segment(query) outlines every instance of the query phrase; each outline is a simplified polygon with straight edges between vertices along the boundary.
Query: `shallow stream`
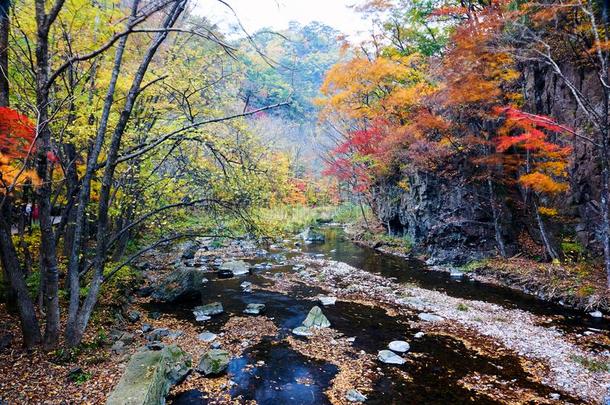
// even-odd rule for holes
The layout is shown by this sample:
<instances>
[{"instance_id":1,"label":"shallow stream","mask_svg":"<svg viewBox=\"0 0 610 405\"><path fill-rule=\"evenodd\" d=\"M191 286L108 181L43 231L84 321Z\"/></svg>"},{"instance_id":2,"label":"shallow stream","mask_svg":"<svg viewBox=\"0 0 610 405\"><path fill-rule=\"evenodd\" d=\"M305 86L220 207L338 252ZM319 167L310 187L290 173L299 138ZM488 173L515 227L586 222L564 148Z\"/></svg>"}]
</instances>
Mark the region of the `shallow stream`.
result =
<instances>
[{"instance_id":1,"label":"shallow stream","mask_svg":"<svg viewBox=\"0 0 610 405\"><path fill-rule=\"evenodd\" d=\"M412 339L417 330L410 327L408 322L416 317L390 316L383 309L352 303L338 301L334 306L323 307L323 311L331 323L331 327L347 336L356 338L353 344L358 349L375 355L392 340L406 340L412 345L408 355L413 360L402 366L378 365L378 378L366 404L428 404L499 403L485 394L469 390L457 382L465 377L477 374L491 376L510 385L511 389L527 389L545 397L556 391L534 380L522 367L518 357L501 355L492 358L466 347L461 341L445 335L426 334L422 339ZM248 349L242 357L232 360L229 370L233 384L231 394L263 404L323 404L329 402L324 393L337 371L336 366L308 358L291 349L283 339L294 328L301 324L311 307L318 304L311 299L321 293L315 287L301 286L290 294L271 292L254 288L251 293L243 293L240 284L246 280L260 287L274 283L257 273L223 280L212 280L203 287L201 302L186 302L180 305L155 305L148 308L195 323L191 308L217 300L223 304L225 312L209 321L201 328L218 334L222 326L232 316L242 316L242 311L248 303L265 303L266 309L265 316L272 318L281 331L275 339L268 339ZM491 302L511 308L517 308L550 317L556 327L571 330L584 330L589 327L608 329L607 322L591 320L588 316L505 288L495 287L464 279L457 280L444 273L426 270L420 262L407 260L358 246L349 241L339 229L329 228L325 230L326 243L303 246L303 254L316 254L385 276L394 278L401 283L412 283L424 288L442 291L451 296ZM188 391L168 400L170 404L204 404L208 401L200 391ZM273 270L262 270L273 273L293 271L291 266L274 266ZM411 378L406 379L396 372L397 366ZM569 395L561 393L562 399L569 400Z\"/></svg>"}]
</instances>

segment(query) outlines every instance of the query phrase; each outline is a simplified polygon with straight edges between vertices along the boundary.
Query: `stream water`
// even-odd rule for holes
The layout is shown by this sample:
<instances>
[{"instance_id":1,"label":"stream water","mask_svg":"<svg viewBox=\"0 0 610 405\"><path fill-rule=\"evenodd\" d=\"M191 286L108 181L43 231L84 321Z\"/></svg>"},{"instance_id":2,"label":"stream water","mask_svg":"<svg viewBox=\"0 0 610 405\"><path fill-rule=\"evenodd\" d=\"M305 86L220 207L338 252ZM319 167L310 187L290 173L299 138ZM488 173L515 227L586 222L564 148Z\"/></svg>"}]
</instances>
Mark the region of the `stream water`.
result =
<instances>
[{"instance_id":1,"label":"stream water","mask_svg":"<svg viewBox=\"0 0 610 405\"><path fill-rule=\"evenodd\" d=\"M366 403L375 404L432 404L497 403L492 397L465 388L457 382L464 377L476 373L494 376L497 380L509 382L511 387L531 390L544 397L556 391L535 381L521 366L518 358L513 356L487 357L448 336L427 334L421 339L411 339L418 330L409 327L409 321L417 317L389 316L383 309L357 304L338 301L335 305L322 308L333 328L347 336L355 336L354 347L375 355L392 340L408 340L411 345L409 356L413 361L399 367L411 377L407 380L396 372L398 366L390 366L379 363L379 377ZM337 371L335 365L310 359L294 351L283 339L294 328L299 326L314 303L310 298L321 293L314 287L301 286L289 295L257 289L245 295L239 285L246 279L256 285L268 285L273 282L257 274L222 280L214 280L202 288L202 303L221 301L226 312L205 323L205 329L217 333L231 316L242 316L242 311L248 303L266 303L266 316L271 317L282 332L273 339L268 339L249 349L239 358L232 360L228 370L234 383L230 394L255 401L260 404L323 404L329 402L324 393ZM326 243L303 246L303 254L323 254L328 258L407 283L413 283L423 288L439 290L456 297L486 301L551 317L557 327L580 331L590 327L608 329L607 322L592 320L579 313L506 289L466 280L456 280L443 273L426 270L421 263L379 253L373 250L357 246L345 238L341 230L330 228L325 230ZM186 302L179 305L155 305L151 309L193 322L192 308L200 302ZM204 404L208 401L201 392L193 390L168 399L170 404ZM292 271L289 266L275 266L270 273ZM565 393L561 393L563 399L579 402Z\"/></svg>"}]
</instances>

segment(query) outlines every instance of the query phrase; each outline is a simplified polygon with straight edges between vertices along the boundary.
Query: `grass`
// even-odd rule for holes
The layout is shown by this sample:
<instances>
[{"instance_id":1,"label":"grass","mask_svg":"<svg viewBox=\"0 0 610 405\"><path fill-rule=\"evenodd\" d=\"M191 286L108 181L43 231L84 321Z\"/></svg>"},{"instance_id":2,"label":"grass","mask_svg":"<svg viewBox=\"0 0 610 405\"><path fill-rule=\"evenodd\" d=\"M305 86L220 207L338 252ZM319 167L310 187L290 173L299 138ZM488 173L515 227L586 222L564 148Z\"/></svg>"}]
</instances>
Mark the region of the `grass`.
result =
<instances>
[{"instance_id":1,"label":"grass","mask_svg":"<svg viewBox=\"0 0 610 405\"><path fill-rule=\"evenodd\" d=\"M465 312L469 310L469 308L466 304L462 303L459 303L456 308L459 311Z\"/></svg>"},{"instance_id":2,"label":"grass","mask_svg":"<svg viewBox=\"0 0 610 405\"><path fill-rule=\"evenodd\" d=\"M346 224L355 222L361 218L361 212L359 206L352 204L344 204L337 206L322 206L318 207L300 206L280 206L258 210L258 221L262 229L267 233L272 235L276 234L287 235L300 232L309 226L313 226L323 222L334 222Z\"/></svg>"},{"instance_id":3,"label":"grass","mask_svg":"<svg viewBox=\"0 0 610 405\"><path fill-rule=\"evenodd\" d=\"M591 372L606 372L610 371L610 364L606 362L594 359L579 355L575 355L571 356L572 360L581 365Z\"/></svg>"}]
</instances>

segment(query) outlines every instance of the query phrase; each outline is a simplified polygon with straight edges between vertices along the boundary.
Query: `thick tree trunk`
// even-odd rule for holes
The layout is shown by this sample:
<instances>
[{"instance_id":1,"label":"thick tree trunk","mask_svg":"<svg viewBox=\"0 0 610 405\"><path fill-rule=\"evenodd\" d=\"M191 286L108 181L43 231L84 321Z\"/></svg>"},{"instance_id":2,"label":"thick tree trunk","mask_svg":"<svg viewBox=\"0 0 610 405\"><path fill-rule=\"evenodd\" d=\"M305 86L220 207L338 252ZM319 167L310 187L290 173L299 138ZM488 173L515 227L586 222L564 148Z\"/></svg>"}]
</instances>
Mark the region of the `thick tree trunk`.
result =
<instances>
[{"instance_id":1,"label":"thick tree trunk","mask_svg":"<svg viewBox=\"0 0 610 405\"><path fill-rule=\"evenodd\" d=\"M58 291L59 287L59 272L56 256L56 243L51 214L52 179L48 159L48 154L52 153L49 108L50 101L48 80L50 67L49 60L48 38L50 25L55 17L46 14L44 0L35 0L37 29L36 60L36 101L38 112L37 130L38 134L37 172L41 182L39 189L38 196L41 238L41 244L40 248L42 276L45 280L45 291L46 325L44 343L46 348L55 348L59 342L60 324L60 315ZM57 14L62 3L58 3Z\"/></svg>"},{"instance_id":2,"label":"thick tree trunk","mask_svg":"<svg viewBox=\"0 0 610 405\"><path fill-rule=\"evenodd\" d=\"M12 240L9 204L5 203L0 216L0 255L1 263L10 284L12 290L16 297L16 301L25 347L30 348L40 344L42 340L38 321L36 315L33 302L28 293L26 283L20 268L16 251Z\"/></svg>"}]
</instances>

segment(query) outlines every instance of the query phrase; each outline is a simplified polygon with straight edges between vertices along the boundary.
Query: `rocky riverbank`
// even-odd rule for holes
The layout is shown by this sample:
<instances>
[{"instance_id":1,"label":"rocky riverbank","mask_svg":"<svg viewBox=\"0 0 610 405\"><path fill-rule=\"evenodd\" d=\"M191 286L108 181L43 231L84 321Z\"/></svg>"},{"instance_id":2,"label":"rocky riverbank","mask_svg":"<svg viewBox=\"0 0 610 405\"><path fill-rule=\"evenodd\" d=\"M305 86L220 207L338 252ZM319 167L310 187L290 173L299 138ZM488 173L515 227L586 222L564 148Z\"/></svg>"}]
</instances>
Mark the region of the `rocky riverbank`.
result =
<instances>
[{"instance_id":1,"label":"rocky riverbank","mask_svg":"<svg viewBox=\"0 0 610 405\"><path fill-rule=\"evenodd\" d=\"M596 403L605 397L610 381L608 366L610 359L608 351L600 353L587 350L582 343L576 344L574 336L567 336L555 328L544 326L546 320L520 310L510 310L493 304L477 301L457 299L439 292L398 284L382 277L357 269L342 263L316 259L303 259L298 262L307 265L307 269L291 275L283 281L283 288L289 289L291 282L311 283L340 298L372 305L385 305L390 310L407 315L420 311L419 323L424 331L431 333L446 333L464 340L470 345L481 345L481 337L485 337L491 350L505 348L522 358L528 371L545 383L587 402ZM591 333L586 339L599 339L603 342L608 342L607 336L595 336ZM439 318L422 316L421 313L432 313ZM500 385L508 382L495 382Z\"/></svg>"},{"instance_id":2,"label":"rocky riverbank","mask_svg":"<svg viewBox=\"0 0 610 405\"><path fill-rule=\"evenodd\" d=\"M562 264L541 262L518 256L506 259L494 257L473 260L465 265L456 266L446 262L448 257L439 257L419 254L416 250L406 248L399 238L381 238L363 229L361 224L346 227L346 232L354 243L383 253L405 258L416 257L428 264L427 270L445 272L485 283L508 288L569 308L593 313L597 311L608 312L610 308L610 291L605 287L606 279L601 265L587 262ZM377 227L375 231L382 233L386 231Z\"/></svg>"}]
</instances>

